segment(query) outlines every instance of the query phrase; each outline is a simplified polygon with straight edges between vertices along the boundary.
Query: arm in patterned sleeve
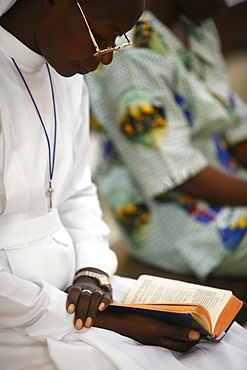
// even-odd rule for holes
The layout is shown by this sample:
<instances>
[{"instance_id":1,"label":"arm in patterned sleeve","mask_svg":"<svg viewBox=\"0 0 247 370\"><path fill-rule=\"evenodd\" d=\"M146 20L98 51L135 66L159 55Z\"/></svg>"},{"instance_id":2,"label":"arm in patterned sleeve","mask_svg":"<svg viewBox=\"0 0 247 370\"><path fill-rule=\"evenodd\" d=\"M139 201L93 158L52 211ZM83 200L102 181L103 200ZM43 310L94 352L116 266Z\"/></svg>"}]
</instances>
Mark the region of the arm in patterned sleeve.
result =
<instances>
[{"instance_id":1,"label":"arm in patterned sleeve","mask_svg":"<svg viewBox=\"0 0 247 370\"><path fill-rule=\"evenodd\" d=\"M116 62L95 76L88 76L87 81L89 87L92 106L96 118L104 128L107 136L113 143L115 148L141 190L148 197L153 197L178 186L207 166L207 160L203 153L191 144L190 132L187 119L182 109L177 105L175 92L170 88L176 69L176 64L172 58L150 54L147 60L144 50L134 50L126 53L126 57L115 55ZM163 62L164 68L162 76L155 74L150 66ZM150 75L145 78L145 72ZM111 88L114 82L114 89Z\"/></svg>"},{"instance_id":2,"label":"arm in patterned sleeve","mask_svg":"<svg viewBox=\"0 0 247 370\"><path fill-rule=\"evenodd\" d=\"M195 136L204 135L205 127L211 127L213 131L205 133L205 137L216 134L218 129L214 132L217 121L227 122L226 136L235 144L238 130L231 134L236 128L229 129L229 122L231 118L227 110L220 101L219 96L209 90L194 76L187 73L181 66L174 55L157 55L140 48L126 51L125 56L121 55L109 69L103 69L96 77L88 76L88 82L91 93L92 104L96 118L105 129L107 137L110 139L135 182L147 197L153 197L173 189L177 189L210 202L220 204L243 205L247 202L246 180L242 179L236 174L229 174L209 160L207 149L203 150L196 141ZM228 85L223 83L224 88L228 91ZM208 146L214 145L209 142Z\"/></svg>"}]
</instances>

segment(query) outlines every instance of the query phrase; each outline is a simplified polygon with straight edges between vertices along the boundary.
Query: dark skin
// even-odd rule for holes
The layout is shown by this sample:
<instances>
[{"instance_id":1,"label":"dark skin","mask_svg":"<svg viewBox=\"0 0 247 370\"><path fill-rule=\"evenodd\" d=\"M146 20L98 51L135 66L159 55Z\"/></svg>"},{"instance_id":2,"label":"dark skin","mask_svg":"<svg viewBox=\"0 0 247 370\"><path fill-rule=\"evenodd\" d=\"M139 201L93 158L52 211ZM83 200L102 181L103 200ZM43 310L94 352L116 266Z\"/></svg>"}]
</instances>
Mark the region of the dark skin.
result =
<instances>
[{"instance_id":1,"label":"dark skin","mask_svg":"<svg viewBox=\"0 0 247 370\"><path fill-rule=\"evenodd\" d=\"M106 308L112 301L112 296L107 289L98 286L95 279L82 277L78 279L74 284L67 289L68 294L67 305L66 307L68 312L75 315L75 329L80 330L84 325L87 329L93 326L114 331L120 334L131 338L143 344L154 345L181 352L186 352L197 343L200 337L199 333L191 329L170 324L155 318L143 315L108 311ZM102 273L104 272L91 267L84 269ZM83 289L89 289L93 294L83 293ZM102 295L97 292L100 290L106 293Z\"/></svg>"},{"instance_id":2,"label":"dark skin","mask_svg":"<svg viewBox=\"0 0 247 370\"><path fill-rule=\"evenodd\" d=\"M95 49L82 16L75 1L71 0L18 0L12 8L0 18L0 24L32 50L44 56L46 60L51 64L58 73L65 77L70 77L77 73L85 74L96 69L100 63L107 64L111 63L113 57L112 53L94 58ZM88 328L93 325L102 328L111 330L134 339L144 344L156 345L184 352L196 344L199 338L199 333L191 329L174 326L153 318L142 315L114 314L105 309L112 301L112 295L107 288L100 287L95 279L90 277L79 277L71 286L66 289L68 295L66 307L67 312L74 315L74 326L78 331L84 326ZM128 31L135 23L143 11L143 0L84 0L81 4L97 42L101 49L114 45L116 37ZM93 267L88 267L86 270L105 273ZM122 16L128 13L128 17ZM90 291L82 292L86 289Z\"/></svg>"},{"instance_id":3,"label":"dark skin","mask_svg":"<svg viewBox=\"0 0 247 370\"><path fill-rule=\"evenodd\" d=\"M31 49L36 52L43 55L48 62L55 68L57 72L63 76L68 77L77 73L86 74L96 69L100 63L107 64L111 63L113 57L112 53L100 57L94 58L93 56L95 49L90 38L87 27L76 3L75 0L46 0L37 0L33 1L29 0L18 0L8 12L1 17L0 24L7 30L14 35ZM102 50L108 46L114 46L116 37L128 31L133 25L135 20L139 18L143 4L143 0L137 0L132 3L128 0L124 4L118 0L117 10L114 12L111 1L95 1L83 0L83 9L96 39ZM127 19L120 18L121 15L128 7L128 15Z\"/></svg>"},{"instance_id":4,"label":"dark skin","mask_svg":"<svg viewBox=\"0 0 247 370\"><path fill-rule=\"evenodd\" d=\"M227 11L222 14L214 16L214 20L219 31L222 43L222 48L223 54L227 56L232 53L246 51L247 47L247 30L246 23L247 5L247 1L245 0L227 9Z\"/></svg>"},{"instance_id":5,"label":"dark skin","mask_svg":"<svg viewBox=\"0 0 247 370\"><path fill-rule=\"evenodd\" d=\"M179 190L189 195L206 201L212 204L236 206L241 205L247 205L247 180L243 179L231 174L228 174L211 166L207 166L206 168L177 188ZM179 20L179 15L183 14L195 21L200 21L208 17L212 17L227 10L225 0L210 0L206 1L190 0L168 0L164 1L158 0L147 0L146 5L165 25L169 27L185 46L187 46L187 39L185 30ZM231 153L241 164L247 168L247 140L245 140L229 149Z\"/></svg>"}]
</instances>

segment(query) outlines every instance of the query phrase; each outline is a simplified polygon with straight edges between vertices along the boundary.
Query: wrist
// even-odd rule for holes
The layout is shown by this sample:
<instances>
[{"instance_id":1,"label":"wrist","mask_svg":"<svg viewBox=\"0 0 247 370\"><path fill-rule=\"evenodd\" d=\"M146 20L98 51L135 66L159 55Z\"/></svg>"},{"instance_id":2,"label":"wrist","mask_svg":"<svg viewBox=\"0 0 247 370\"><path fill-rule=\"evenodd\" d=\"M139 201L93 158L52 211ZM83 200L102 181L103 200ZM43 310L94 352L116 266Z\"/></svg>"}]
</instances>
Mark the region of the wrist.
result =
<instances>
[{"instance_id":1,"label":"wrist","mask_svg":"<svg viewBox=\"0 0 247 370\"><path fill-rule=\"evenodd\" d=\"M109 277L109 274L108 274L104 271L94 267L83 267L85 268L81 268L76 271L75 276L79 273L85 271L91 271L96 273L103 274Z\"/></svg>"},{"instance_id":2,"label":"wrist","mask_svg":"<svg viewBox=\"0 0 247 370\"><path fill-rule=\"evenodd\" d=\"M76 283L77 280L81 278L90 278L95 280L99 286L99 287L107 289L110 293L112 292L112 288L108 274L107 274L101 270L92 268L86 268L84 269L80 269L76 274L73 283Z\"/></svg>"}]
</instances>

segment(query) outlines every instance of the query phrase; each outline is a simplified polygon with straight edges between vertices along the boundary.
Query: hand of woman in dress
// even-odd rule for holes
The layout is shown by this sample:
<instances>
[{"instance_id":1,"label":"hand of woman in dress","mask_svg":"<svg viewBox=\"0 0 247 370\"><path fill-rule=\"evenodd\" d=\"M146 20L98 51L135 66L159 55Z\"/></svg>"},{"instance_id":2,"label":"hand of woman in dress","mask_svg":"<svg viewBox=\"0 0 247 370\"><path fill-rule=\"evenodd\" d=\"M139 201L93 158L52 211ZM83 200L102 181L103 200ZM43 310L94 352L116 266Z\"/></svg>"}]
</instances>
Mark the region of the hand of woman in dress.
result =
<instances>
[{"instance_id":1,"label":"hand of woman in dress","mask_svg":"<svg viewBox=\"0 0 247 370\"><path fill-rule=\"evenodd\" d=\"M98 315L95 321L94 326L114 331L122 335L126 336L146 345L154 345L181 352L186 352L197 343L200 338L200 333L192 329L167 323L159 319L141 314L123 313L118 312L111 309L108 309Z\"/></svg>"},{"instance_id":2,"label":"hand of woman in dress","mask_svg":"<svg viewBox=\"0 0 247 370\"><path fill-rule=\"evenodd\" d=\"M94 278L84 276L78 278L71 286L66 289L66 291L68 294L66 305L66 309L68 313L75 315L74 321L74 325L75 329L79 330L83 328L83 326L87 328L91 327L93 325L97 315L99 311L103 311L112 301L112 296L111 292L107 289L99 286ZM95 272L103 274L103 272L99 270L94 270Z\"/></svg>"}]
</instances>

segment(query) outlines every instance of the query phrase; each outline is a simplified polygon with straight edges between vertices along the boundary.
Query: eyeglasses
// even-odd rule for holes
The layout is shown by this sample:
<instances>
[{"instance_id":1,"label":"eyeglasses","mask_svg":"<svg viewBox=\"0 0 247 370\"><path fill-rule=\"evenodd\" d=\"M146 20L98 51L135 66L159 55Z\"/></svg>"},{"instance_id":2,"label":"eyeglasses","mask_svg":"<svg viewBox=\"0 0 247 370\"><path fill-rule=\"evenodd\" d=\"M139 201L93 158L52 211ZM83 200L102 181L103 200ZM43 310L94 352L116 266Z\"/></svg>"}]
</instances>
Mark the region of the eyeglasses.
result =
<instances>
[{"instance_id":1,"label":"eyeglasses","mask_svg":"<svg viewBox=\"0 0 247 370\"><path fill-rule=\"evenodd\" d=\"M89 34L96 51L93 55L94 57L101 56L106 54L111 53L114 51L119 51L124 48L133 44L133 43L125 33L124 36L127 42L123 44L118 46L110 47L110 46L105 49L101 50L98 45L92 32L84 13L81 6L79 2L79 0L76 0L76 2L83 17L86 25L88 29Z\"/></svg>"}]
</instances>

